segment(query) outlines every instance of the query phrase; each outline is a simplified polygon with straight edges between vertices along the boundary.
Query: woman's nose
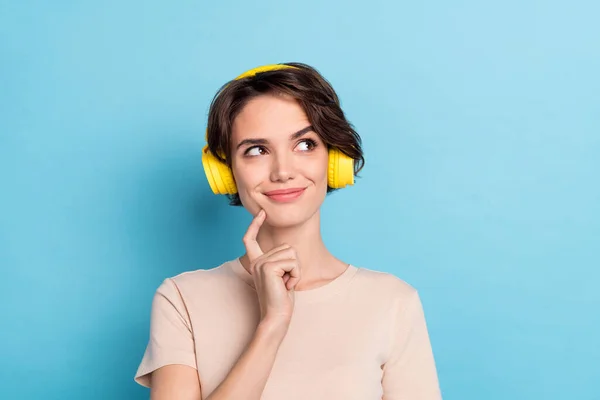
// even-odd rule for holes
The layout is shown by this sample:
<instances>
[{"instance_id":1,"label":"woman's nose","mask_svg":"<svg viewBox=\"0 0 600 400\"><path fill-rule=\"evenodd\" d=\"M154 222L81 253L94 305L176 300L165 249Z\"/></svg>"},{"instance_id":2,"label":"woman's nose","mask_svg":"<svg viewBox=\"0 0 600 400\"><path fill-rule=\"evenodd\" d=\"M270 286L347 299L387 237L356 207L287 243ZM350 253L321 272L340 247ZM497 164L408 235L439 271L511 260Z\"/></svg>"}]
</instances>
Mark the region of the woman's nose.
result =
<instances>
[{"instance_id":1,"label":"woman's nose","mask_svg":"<svg viewBox=\"0 0 600 400\"><path fill-rule=\"evenodd\" d=\"M293 155L289 154L282 154L280 153L275 155L272 159L271 173L270 180L276 182L276 181L283 182L294 178L295 174L295 169L294 164Z\"/></svg>"}]
</instances>

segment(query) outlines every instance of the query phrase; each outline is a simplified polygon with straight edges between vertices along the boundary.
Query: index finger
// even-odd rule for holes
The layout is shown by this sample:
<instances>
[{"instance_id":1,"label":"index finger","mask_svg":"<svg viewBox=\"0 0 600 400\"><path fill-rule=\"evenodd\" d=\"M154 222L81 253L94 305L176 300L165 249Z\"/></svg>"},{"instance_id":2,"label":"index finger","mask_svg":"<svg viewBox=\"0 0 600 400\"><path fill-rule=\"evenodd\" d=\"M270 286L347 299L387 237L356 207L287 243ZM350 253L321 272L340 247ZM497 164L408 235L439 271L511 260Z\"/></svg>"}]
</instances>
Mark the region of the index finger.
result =
<instances>
[{"instance_id":1,"label":"index finger","mask_svg":"<svg viewBox=\"0 0 600 400\"><path fill-rule=\"evenodd\" d=\"M248 257L252 261L261 256L263 252L258 243L256 239L258 232L264 221L266 216L266 212L262 208L254 218L248 228L243 238L243 242L245 246Z\"/></svg>"}]
</instances>

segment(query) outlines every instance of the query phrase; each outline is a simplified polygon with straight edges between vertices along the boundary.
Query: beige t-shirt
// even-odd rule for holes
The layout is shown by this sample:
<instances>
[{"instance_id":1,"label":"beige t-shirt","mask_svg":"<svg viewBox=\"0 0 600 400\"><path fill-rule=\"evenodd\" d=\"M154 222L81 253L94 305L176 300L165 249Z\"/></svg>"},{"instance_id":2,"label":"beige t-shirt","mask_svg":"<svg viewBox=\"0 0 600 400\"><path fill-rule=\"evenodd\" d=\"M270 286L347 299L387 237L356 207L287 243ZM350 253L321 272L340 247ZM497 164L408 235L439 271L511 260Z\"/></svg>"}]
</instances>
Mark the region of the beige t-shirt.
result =
<instances>
[{"instance_id":1,"label":"beige t-shirt","mask_svg":"<svg viewBox=\"0 0 600 400\"><path fill-rule=\"evenodd\" d=\"M287 333L279 348L273 367L262 396L261 400L318 400L322 399L365 400L441 400L434 359L420 299L415 289L394 275L349 265L343 274L325 285L314 289L296 292L294 311ZM204 399L211 394L225 378L251 339L259 322L260 310L252 277L237 258L212 269L186 272L164 281L157 290L152 303L150 337L145 353L135 376L136 383L150 387L149 373L170 363L187 365L197 370Z\"/></svg>"}]
</instances>

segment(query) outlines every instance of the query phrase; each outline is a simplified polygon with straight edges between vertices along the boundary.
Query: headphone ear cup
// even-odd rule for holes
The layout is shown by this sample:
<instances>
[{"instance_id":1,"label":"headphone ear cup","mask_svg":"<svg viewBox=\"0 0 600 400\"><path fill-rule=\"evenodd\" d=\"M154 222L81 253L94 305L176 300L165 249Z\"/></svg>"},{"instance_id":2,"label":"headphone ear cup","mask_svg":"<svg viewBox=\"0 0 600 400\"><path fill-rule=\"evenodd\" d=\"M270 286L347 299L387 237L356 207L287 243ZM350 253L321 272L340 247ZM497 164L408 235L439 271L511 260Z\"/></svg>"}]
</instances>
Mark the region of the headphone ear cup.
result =
<instances>
[{"instance_id":1,"label":"headphone ear cup","mask_svg":"<svg viewBox=\"0 0 600 400\"><path fill-rule=\"evenodd\" d=\"M208 150L208 146L205 146L202 153L202 162L205 173L210 186L214 194L233 194L237 193L237 188L231 171L229 167L218 159Z\"/></svg>"},{"instance_id":2,"label":"headphone ear cup","mask_svg":"<svg viewBox=\"0 0 600 400\"><path fill-rule=\"evenodd\" d=\"M354 160L350 157L346 155L339 150L334 148L330 148L329 151L328 185L332 188L344 188L345 186L354 184Z\"/></svg>"}]
</instances>

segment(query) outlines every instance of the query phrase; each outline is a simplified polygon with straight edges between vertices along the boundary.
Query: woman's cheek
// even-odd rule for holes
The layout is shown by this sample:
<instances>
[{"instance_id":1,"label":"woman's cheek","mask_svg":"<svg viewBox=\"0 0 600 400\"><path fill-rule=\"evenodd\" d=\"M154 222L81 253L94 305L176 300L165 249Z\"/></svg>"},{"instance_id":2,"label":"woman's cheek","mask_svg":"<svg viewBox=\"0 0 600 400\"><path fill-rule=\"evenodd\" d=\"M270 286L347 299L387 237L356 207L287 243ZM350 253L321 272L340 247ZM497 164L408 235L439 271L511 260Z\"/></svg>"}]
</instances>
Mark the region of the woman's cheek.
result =
<instances>
[{"instance_id":1,"label":"woman's cheek","mask_svg":"<svg viewBox=\"0 0 600 400\"><path fill-rule=\"evenodd\" d=\"M258 188L260 183L260 179L258 179L257 172L252 168L248 166L238 165L238 166L234 174L240 199L245 208L251 210L255 208L259 208L259 205L257 201L260 193Z\"/></svg>"}]
</instances>

